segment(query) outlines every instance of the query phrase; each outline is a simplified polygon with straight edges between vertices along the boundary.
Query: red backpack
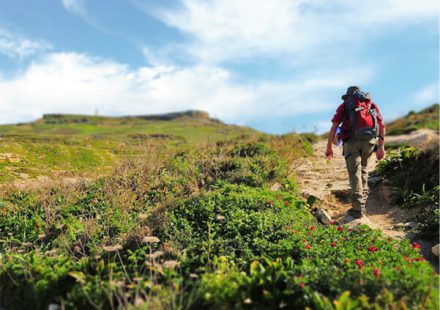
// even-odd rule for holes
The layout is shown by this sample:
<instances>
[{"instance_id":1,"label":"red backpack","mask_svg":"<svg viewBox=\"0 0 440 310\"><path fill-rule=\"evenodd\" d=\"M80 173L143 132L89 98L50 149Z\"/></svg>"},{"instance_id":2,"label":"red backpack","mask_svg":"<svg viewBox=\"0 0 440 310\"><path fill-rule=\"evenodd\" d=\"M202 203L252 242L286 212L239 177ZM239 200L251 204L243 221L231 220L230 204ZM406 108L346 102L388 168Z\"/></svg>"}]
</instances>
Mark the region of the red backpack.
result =
<instances>
[{"instance_id":1,"label":"red backpack","mask_svg":"<svg viewBox=\"0 0 440 310\"><path fill-rule=\"evenodd\" d=\"M377 137L379 131L377 117L377 111L372 107L371 98L368 93L365 93L361 91L355 91L352 95L347 98L344 109L344 122L348 122L350 138L361 140L369 140Z\"/></svg>"}]
</instances>

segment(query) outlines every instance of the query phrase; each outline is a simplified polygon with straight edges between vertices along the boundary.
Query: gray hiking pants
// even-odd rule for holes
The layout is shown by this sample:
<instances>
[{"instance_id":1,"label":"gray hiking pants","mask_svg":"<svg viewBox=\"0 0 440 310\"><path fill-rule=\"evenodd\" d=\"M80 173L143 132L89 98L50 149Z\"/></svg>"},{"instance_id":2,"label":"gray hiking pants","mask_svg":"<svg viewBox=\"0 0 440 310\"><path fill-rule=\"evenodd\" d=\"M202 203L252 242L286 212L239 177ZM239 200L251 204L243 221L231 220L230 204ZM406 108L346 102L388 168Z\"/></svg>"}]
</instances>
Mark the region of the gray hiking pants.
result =
<instances>
[{"instance_id":1,"label":"gray hiking pants","mask_svg":"<svg viewBox=\"0 0 440 310\"><path fill-rule=\"evenodd\" d=\"M350 198L353 209L365 213L365 206L368 193L367 176L368 178L367 167L369 158L373 152L376 141L375 139L369 140L359 140L349 139L343 143L343 155L344 155L349 176L349 180L351 189Z\"/></svg>"}]
</instances>

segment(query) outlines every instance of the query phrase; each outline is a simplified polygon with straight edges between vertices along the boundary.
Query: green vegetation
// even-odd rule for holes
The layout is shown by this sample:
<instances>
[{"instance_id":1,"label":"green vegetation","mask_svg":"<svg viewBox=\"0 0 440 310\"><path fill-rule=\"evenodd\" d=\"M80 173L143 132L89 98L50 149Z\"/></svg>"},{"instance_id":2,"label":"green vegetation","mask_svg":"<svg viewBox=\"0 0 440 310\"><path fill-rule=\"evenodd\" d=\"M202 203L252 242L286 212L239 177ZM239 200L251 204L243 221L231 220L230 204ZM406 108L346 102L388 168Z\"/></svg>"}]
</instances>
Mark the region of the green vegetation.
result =
<instances>
[{"instance_id":1,"label":"green vegetation","mask_svg":"<svg viewBox=\"0 0 440 310\"><path fill-rule=\"evenodd\" d=\"M433 105L418 112L411 111L405 116L387 124L387 135L395 135L406 134L414 131L420 129L425 128L434 130L439 131L439 123L440 125L439 116L439 103Z\"/></svg>"},{"instance_id":2,"label":"green vegetation","mask_svg":"<svg viewBox=\"0 0 440 310\"><path fill-rule=\"evenodd\" d=\"M191 309L266 309L270 308L303 309L307 307L322 309L438 308L438 276L434 275L432 267L421 257L417 244L389 239L365 226L352 229L342 226L318 224L309 211L308 205L299 198L294 178L289 169L294 161L306 156L311 149L306 137L292 135L272 137L264 136L243 137L202 144L156 143L145 153L122 161L112 173L92 181L60 186L50 184L38 190L7 192L0 201L0 307L15 309L46 309L52 302L68 308ZM279 184L277 192L269 189L275 184ZM187 138L182 128L178 134Z\"/></svg>"},{"instance_id":3,"label":"green vegetation","mask_svg":"<svg viewBox=\"0 0 440 310\"><path fill-rule=\"evenodd\" d=\"M403 148L391 151L385 159L378 164L377 170L379 174L383 176L390 182L392 203L400 205L404 208L415 208L419 209L418 224L416 231L425 235L431 239L438 241L439 235L439 218L440 214L439 207L439 159L439 146L437 144L424 149L419 149L412 147Z\"/></svg>"},{"instance_id":4,"label":"green vegetation","mask_svg":"<svg viewBox=\"0 0 440 310\"><path fill-rule=\"evenodd\" d=\"M124 117L118 118L77 115L46 115L41 119L33 123L14 125L0 125L0 184L18 180L34 179L39 176L46 176L51 178L66 177L94 177L109 173L118 162L127 158L144 154L156 145L171 147L190 146L216 142L220 140L231 139L242 135L259 136L264 135L249 128L229 125L224 124L214 119L210 119L206 113L194 111L190 111L183 113L174 113L155 116ZM18 159L16 160L2 159L2 154Z\"/></svg>"}]
</instances>

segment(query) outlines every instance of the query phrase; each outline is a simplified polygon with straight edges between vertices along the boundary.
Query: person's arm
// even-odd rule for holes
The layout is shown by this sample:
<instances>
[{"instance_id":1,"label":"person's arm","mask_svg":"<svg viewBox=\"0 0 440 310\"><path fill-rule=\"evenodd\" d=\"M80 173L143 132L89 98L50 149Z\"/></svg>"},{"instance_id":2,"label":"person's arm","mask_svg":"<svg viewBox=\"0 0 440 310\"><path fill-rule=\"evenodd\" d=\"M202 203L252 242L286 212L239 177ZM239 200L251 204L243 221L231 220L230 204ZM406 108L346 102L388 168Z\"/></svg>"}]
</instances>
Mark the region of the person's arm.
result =
<instances>
[{"instance_id":1,"label":"person's arm","mask_svg":"<svg viewBox=\"0 0 440 310\"><path fill-rule=\"evenodd\" d=\"M385 131L385 126L382 121L379 121L379 141L378 148L376 152L376 156L378 160L381 160L385 155L384 143Z\"/></svg>"},{"instance_id":2,"label":"person's arm","mask_svg":"<svg viewBox=\"0 0 440 310\"><path fill-rule=\"evenodd\" d=\"M333 152L332 145L336 130L339 124L337 122L333 122L330 131L328 138L327 145L326 154L327 159L332 159L333 157Z\"/></svg>"}]
</instances>

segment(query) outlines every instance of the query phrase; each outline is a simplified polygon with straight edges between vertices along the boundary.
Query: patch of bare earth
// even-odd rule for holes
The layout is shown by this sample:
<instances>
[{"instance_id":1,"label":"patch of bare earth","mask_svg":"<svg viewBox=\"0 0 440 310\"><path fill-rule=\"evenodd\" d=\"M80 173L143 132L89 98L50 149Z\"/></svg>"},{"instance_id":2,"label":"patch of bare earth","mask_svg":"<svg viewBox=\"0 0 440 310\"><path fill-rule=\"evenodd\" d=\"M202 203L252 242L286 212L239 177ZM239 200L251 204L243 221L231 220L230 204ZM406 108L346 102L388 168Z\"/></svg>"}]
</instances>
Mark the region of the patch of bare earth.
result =
<instances>
[{"instance_id":1,"label":"patch of bare earth","mask_svg":"<svg viewBox=\"0 0 440 310\"><path fill-rule=\"evenodd\" d=\"M330 160L325 159L326 141L320 141L314 144L314 155L310 158L306 159L300 164L295 169L299 184L302 190L302 195L306 198L313 196L317 198L316 205L325 210L332 219L340 221L345 217L347 210L351 208L349 197L350 189L346 167L345 160L342 154L342 147L338 147L334 146L334 158ZM385 235L400 239L405 237L405 232L392 229L395 225L406 221L411 215L397 207L389 204L388 186L382 184L376 187L371 188L366 207L369 221L355 221L356 224L366 224L373 228L381 229ZM373 170L377 161L374 155L370 159L368 168L369 172Z\"/></svg>"}]
</instances>

